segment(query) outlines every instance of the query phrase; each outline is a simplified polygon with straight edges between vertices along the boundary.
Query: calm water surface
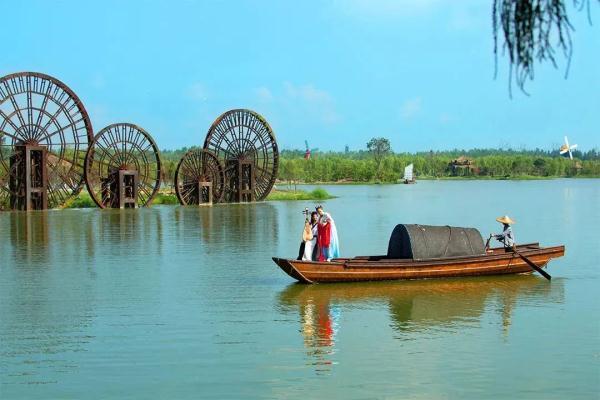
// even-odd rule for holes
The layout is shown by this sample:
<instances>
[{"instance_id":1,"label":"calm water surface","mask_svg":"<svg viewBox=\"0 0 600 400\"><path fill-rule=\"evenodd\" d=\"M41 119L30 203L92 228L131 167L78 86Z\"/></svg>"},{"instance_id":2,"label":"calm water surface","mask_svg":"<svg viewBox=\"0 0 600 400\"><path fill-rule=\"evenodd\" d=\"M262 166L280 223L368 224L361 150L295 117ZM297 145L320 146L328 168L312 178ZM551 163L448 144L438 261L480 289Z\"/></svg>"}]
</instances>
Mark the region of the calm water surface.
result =
<instances>
[{"instance_id":1,"label":"calm water surface","mask_svg":"<svg viewBox=\"0 0 600 400\"><path fill-rule=\"evenodd\" d=\"M446 224L478 227L484 235L500 228L493 218L508 213L518 221L515 227L517 241L567 245L566 257L550 263L551 283L538 276L526 276L361 284L297 285L274 265L270 257L297 255L304 206L315 206L310 202L285 202L193 208L158 206L150 209L115 211L92 209L0 214L0 399L84 398L89 399L134 398L194 399L199 398L540 398L599 398L600 388L600 234L600 180L538 181L420 182L416 185L326 187L340 198L324 203L337 221L343 255L379 254L386 252L388 236L396 223Z\"/></svg>"}]
</instances>

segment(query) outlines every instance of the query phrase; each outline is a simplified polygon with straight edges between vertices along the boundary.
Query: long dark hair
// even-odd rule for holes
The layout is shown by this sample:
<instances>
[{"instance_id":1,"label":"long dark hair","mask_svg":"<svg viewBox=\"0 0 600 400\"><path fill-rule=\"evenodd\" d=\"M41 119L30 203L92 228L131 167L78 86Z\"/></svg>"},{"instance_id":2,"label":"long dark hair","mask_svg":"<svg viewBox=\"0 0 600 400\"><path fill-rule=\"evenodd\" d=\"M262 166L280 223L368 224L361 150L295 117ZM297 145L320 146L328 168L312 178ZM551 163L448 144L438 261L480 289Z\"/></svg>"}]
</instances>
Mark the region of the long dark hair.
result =
<instances>
[{"instance_id":1,"label":"long dark hair","mask_svg":"<svg viewBox=\"0 0 600 400\"><path fill-rule=\"evenodd\" d=\"M313 216L315 216L316 214L317 218L318 221L318 213L316 211L312 211L314 212L311 212L310 223L313 224Z\"/></svg>"}]
</instances>

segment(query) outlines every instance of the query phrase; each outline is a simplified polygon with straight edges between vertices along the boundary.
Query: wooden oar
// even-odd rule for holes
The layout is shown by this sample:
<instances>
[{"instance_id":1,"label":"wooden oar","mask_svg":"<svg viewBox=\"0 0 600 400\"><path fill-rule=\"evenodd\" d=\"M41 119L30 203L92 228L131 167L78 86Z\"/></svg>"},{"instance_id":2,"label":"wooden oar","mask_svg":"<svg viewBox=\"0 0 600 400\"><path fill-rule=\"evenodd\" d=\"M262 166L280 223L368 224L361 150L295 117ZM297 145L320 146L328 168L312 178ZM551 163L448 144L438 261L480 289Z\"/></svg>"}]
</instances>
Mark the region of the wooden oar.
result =
<instances>
[{"instance_id":1,"label":"wooden oar","mask_svg":"<svg viewBox=\"0 0 600 400\"><path fill-rule=\"evenodd\" d=\"M516 252L516 248L517 247L513 248L514 253L518 255L533 269L549 280L551 280L551 276L541 268L534 263L526 257L517 251Z\"/></svg>"},{"instance_id":2,"label":"wooden oar","mask_svg":"<svg viewBox=\"0 0 600 400\"><path fill-rule=\"evenodd\" d=\"M490 235L485 244L485 251L487 252L489 249L489 244L492 237L492 235Z\"/></svg>"}]
</instances>

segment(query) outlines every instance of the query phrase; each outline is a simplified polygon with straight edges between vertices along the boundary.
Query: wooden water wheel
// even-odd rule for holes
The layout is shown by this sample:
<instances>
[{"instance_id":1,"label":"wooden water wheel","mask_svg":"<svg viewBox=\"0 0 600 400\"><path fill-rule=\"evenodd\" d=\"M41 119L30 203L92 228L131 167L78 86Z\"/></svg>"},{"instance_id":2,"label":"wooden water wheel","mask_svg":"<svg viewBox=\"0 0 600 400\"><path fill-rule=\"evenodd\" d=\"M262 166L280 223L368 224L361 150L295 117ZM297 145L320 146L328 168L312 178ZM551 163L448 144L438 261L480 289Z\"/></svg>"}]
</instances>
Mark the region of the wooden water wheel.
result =
<instances>
[{"instance_id":1,"label":"wooden water wheel","mask_svg":"<svg viewBox=\"0 0 600 400\"><path fill-rule=\"evenodd\" d=\"M217 118L210 128L204 143L204 148L214 153L224 166L225 179L224 194L224 201L231 202L243 202L264 200L272 189L276 179L279 161L279 153L274 134L270 126L262 116L253 111L245 109L235 109L226 112Z\"/></svg>"},{"instance_id":2,"label":"wooden water wheel","mask_svg":"<svg viewBox=\"0 0 600 400\"><path fill-rule=\"evenodd\" d=\"M216 203L220 202L223 197L224 192L225 178L223 166L214 153L208 150L202 149L192 149L185 154L178 163L175 174L175 188L177 197L182 205L195 205Z\"/></svg>"},{"instance_id":3,"label":"wooden water wheel","mask_svg":"<svg viewBox=\"0 0 600 400\"><path fill-rule=\"evenodd\" d=\"M0 209L29 210L60 207L71 197L79 193L83 187L84 177L84 160L88 145L93 137L93 131L89 116L78 96L62 82L48 75L32 72L22 72L0 77Z\"/></svg>"},{"instance_id":4,"label":"wooden water wheel","mask_svg":"<svg viewBox=\"0 0 600 400\"><path fill-rule=\"evenodd\" d=\"M141 127L127 123L117 123L104 128L95 136L89 147L85 160L85 180L90 194L95 203L102 208L135 208L150 205L160 187L161 177L161 162L158 147L150 135Z\"/></svg>"}]
</instances>

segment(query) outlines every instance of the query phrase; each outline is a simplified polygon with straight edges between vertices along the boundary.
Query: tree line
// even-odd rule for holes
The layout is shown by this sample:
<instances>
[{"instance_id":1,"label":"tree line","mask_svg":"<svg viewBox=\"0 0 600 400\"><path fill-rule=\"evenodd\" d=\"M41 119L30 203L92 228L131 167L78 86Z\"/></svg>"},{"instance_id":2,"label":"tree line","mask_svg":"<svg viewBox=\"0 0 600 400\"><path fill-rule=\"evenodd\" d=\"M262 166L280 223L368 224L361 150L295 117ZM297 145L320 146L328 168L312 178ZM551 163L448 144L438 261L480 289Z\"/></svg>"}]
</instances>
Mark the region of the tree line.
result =
<instances>
[{"instance_id":1,"label":"tree line","mask_svg":"<svg viewBox=\"0 0 600 400\"><path fill-rule=\"evenodd\" d=\"M281 156L279 179L284 181L315 182L396 182L401 180L405 167L413 163L415 178L443 178L447 177L496 178L555 177L572 177L577 176L600 177L600 159L572 160L557 156L499 152L476 156L466 155L471 164L465 167L452 168L452 164L459 156L453 152L442 152L414 154L389 154L382 159L378 170L376 159L360 153L322 153L308 160L304 159L295 152L284 151Z\"/></svg>"},{"instance_id":2,"label":"tree line","mask_svg":"<svg viewBox=\"0 0 600 400\"><path fill-rule=\"evenodd\" d=\"M600 177L600 154L596 149L585 152L575 151L573 160L560 156L557 151L533 150L515 150L481 149L420 152L412 154L408 153L394 153L384 142L376 143L370 141L369 150L337 152L314 152L309 159L305 159L305 150L283 150L280 154L278 180L292 183L347 182L367 183L376 182L392 183L400 181L406 166L413 163L416 179L445 178L452 177L506 179L534 177ZM180 158L189 148L161 151L165 185L173 185L174 173ZM451 163L461 157L471 163L467 166L453 168Z\"/></svg>"}]
</instances>

